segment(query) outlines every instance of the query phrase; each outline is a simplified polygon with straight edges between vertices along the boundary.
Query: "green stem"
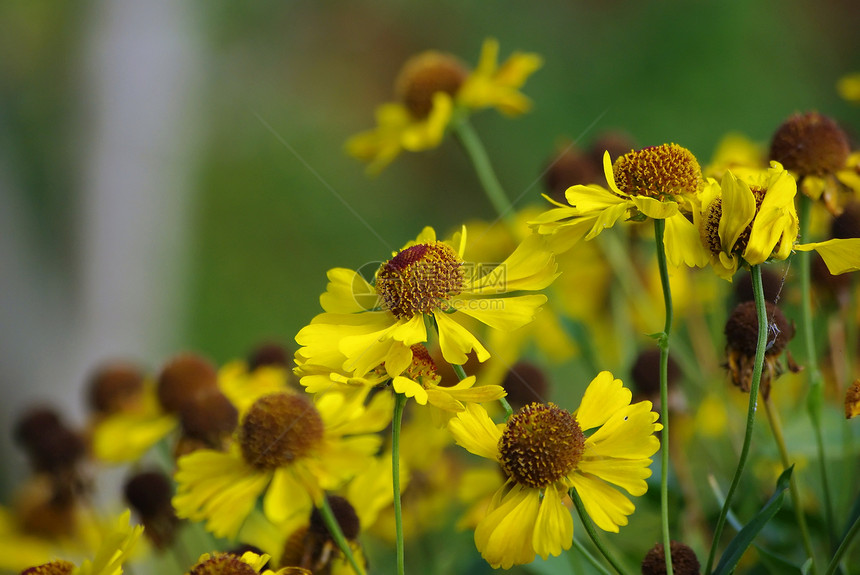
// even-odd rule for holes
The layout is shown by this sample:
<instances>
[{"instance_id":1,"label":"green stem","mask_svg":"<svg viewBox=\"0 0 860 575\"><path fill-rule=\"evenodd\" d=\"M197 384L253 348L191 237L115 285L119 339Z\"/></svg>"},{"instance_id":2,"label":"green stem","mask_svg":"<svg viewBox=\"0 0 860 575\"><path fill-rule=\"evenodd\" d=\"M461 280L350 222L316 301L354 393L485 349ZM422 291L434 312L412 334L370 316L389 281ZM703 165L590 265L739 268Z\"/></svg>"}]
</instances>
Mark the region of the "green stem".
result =
<instances>
[{"instance_id":1,"label":"green stem","mask_svg":"<svg viewBox=\"0 0 860 575\"><path fill-rule=\"evenodd\" d=\"M454 134L463 147L474 167L486 195L493 206L499 217L503 218L510 227L514 230L514 209L499 181L493 169L486 150L477 134L467 118L464 117L453 125Z\"/></svg>"},{"instance_id":2,"label":"green stem","mask_svg":"<svg viewBox=\"0 0 860 575\"><path fill-rule=\"evenodd\" d=\"M575 489L571 488L569 494L585 529L595 546L615 570L618 574L625 575L625 570L599 538L592 521L586 510L582 501Z\"/></svg>"},{"instance_id":3,"label":"green stem","mask_svg":"<svg viewBox=\"0 0 860 575\"><path fill-rule=\"evenodd\" d=\"M392 471L396 540L396 558L398 575L405 575L405 567L404 537L402 515L402 507L400 485L400 460L399 455L401 426L404 409L407 399L405 395L397 393L395 397L395 402L392 426Z\"/></svg>"},{"instance_id":4,"label":"green stem","mask_svg":"<svg viewBox=\"0 0 860 575\"><path fill-rule=\"evenodd\" d=\"M359 565L353 554L348 542L342 531L338 522L331 508L327 498L325 495L322 502L318 508L325 524L332 538L346 558L354 570L357 575L365 575L365 572Z\"/></svg>"},{"instance_id":5,"label":"green stem","mask_svg":"<svg viewBox=\"0 0 860 575\"><path fill-rule=\"evenodd\" d=\"M573 545L580 554L602 575L611 575L609 571L583 546L584 545L574 537L573 541Z\"/></svg>"},{"instance_id":6,"label":"green stem","mask_svg":"<svg viewBox=\"0 0 860 575\"><path fill-rule=\"evenodd\" d=\"M807 556L812 560L811 565L812 573L817 573L817 564L815 560L813 547L801 503L800 492L795 478L796 474L791 474L789 488L795 513L796 520ZM791 466L785 442L780 418L769 398L763 398L766 412L780 455L784 470Z\"/></svg>"},{"instance_id":7,"label":"green stem","mask_svg":"<svg viewBox=\"0 0 860 575\"><path fill-rule=\"evenodd\" d=\"M807 409L812 425L815 437L823 490L825 520L831 544L835 545L836 536L834 528L835 524L825 456L821 417L823 394L822 376L819 369L815 344L811 300L811 252L801 252L799 257L801 296L801 323L806 352L806 369L809 375L809 391L807 399ZM799 216L800 225L799 234L802 241L809 242L808 233L813 199L801 194Z\"/></svg>"},{"instance_id":8,"label":"green stem","mask_svg":"<svg viewBox=\"0 0 860 575\"><path fill-rule=\"evenodd\" d=\"M503 397L498 400L504 409L506 414L505 419L508 420L513 414L512 408L507 400ZM450 364L460 381L466 379L467 375L462 365Z\"/></svg>"},{"instance_id":9,"label":"green stem","mask_svg":"<svg viewBox=\"0 0 860 575\"><path fill-rule=\"evenodd\" d=\"M824 575L832 575L836 570L842 558L851 546L855 538L860 532L860 516L858 516L846 534L836 551L825 571Z\"/></svg>"},{"instance_id":10,"label":"green stem","mask_svg":"<svg viewBox=\"0 0 860 575\"><path fill-rule=\"evenodd\" d=\"M752 284L758 322L758 336L750 392L745 435L737 466L715 527L712 543L706 567L704 574L711 573L717 549L734 494L739 484L749 453L753 432L757 402L765 351L767 341L768 325L762 283L760 265L751 267Z\"/></svg>"},{"instance_id":11,"label":"green stem","mask_svg":"<svg viewBox=\"0 0 860 575\"><path fill-rule=\"evenodd\" d=\"M668 376L669 340L673 318L673 308L664 243L665 220L654 218L655 240L658 264L664 298L665 312L665 319L664 330L659 340L660 358L660 378L661 422L663 426L661 437L661 501L662 535L667 575L673 575L673 569L671 555L671 544L669 524L668 501L669 447L669 421Z\"/></svg>"}]
</instances>

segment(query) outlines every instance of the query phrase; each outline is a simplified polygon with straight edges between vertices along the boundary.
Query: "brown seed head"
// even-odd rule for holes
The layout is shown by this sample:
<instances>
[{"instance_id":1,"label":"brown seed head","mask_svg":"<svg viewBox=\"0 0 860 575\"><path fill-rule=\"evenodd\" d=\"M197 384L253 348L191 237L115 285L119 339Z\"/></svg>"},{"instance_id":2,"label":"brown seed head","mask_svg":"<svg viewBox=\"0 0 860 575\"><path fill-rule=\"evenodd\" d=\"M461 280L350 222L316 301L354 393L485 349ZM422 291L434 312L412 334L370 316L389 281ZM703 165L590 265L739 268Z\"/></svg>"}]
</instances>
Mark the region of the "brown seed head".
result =
<instances>
[{"instance_id":1,"label":"brown seed head","mask_svg":"<svg viewBox=\"0 0 860 575\"><path fill-rule=\"evenodd\" d=\"M239 428L239 443L244 459L250 464L260 469L269 470L287 465L311 452L324 437L324 424L317 410L310 401L299 395L288 393L278 393L265 396L257 400L246 414Z\"/></svg>"},{"instance_id":2,"label":"brown seed head","mask_svg":"<svg viewBox=\"0 0 860 575\"><path fill-rule=\"evenodd\" d=\"M542 369L532 363L520 361L509 369L502 383L507 393L507 399L514 409L518 409L530 403L537 402L543 402L548 393L549 384L546 375Z\"/></svg>"},{"instance_id":3,"label":"brown seed head","mask_svg":"<svg viewBox=\"0 0 860 575\"><path fill-rule=\"evenodd\" d=\"M194 401L200 396L207 394L217 388L217 372L215 366L206 359L199 355L191 353L185 353L176 356L167 362L158 377L157 384L157 391L159 400L163 408L168 412L179 413L185 405Z\"/></svg>"},{"instance_id":4,"label":"brown seed head","mask_svg":"<svg viewBox=\"0 0 860 575\"><path fill-rule=\"evenodd\" d=\"M433 97L437 92L444 92L452 96L456 94L466 77L468 72L458 59L450 55L433 51L428 51L417 55L408 60L401 71L396 81L395 90L397 96L416 119L423 119L427 117L432 109Z\"/></svg>"},{"instance_id":5,"label":"brown seed head","mask_svg":"<svg viewBox=\"0 0 860 575\"><path fill-rule=\"evenodd\" d=\"M694 551L688 546L682 543L675 541L671 541L670 546L671 559L673 572L678 575L700 575L700 565ZM641 565L641 569L642 575L665 575L667 571L666 567L664 545L658 542L646 555Z\"/></svg>"},{"instance_id":6,"label":"brown seed head","mask_svg":"<svg viewBox=\"0 0 860 575\"><path fill-rule=\"evenodd\" d=\"M143 390L144 374L137 366L127 362L115 361L101 366L91 375L88 386L90 407L97 413L110 414L119 412L136 401L141 395Z\"/></svg>"},{"instance_id":7,"label":"brown seed head","mask_svg":"<svg viewBox=\"0 0 860 575\"><path fill-rule=\"evenodd\" d=\"M499 442L500 461L503 471L519 483L534 488L543 488L560 479L577 466L584 449L585 437L574 416L553 404L532 403L524 407L509 420Z\"/></svg>"},{"instance_id":8,"label":"brown seed head","mask_svg":"<svg viewBox=\"0 0 860 575\"><path fill-rule=\"evenodd\" d=\"M71 575L75 569L75 565L69 561L63 560L56 560L45 564L28 568L22 571L20 575Z\"/></svg>"},{"instance_id":9,"label":"brown seed head","mask_svg":"<svg viewBox=\"0 0 860 575\"><path fill-rule=\"evenodd\" d=\"M231 553L217 553L209 558L194 565L189 571L187 575L258 575L257 571L245 562L241 561L240 557Z\"/></svg>"},{"instance_id":10,"label":"brown seed head","mask_svg":"<svg viewBox=\"0 0 860 575\"><path fill-rule=\"evenodd\" d=\"M594 162L591 157L587 155L576 146L570 145L561 152L550 158L543 176L544 187L549 195L555 200L563 203L565 199L565 193L568 188L575 185L595 184L602 180L602 164Z\"/></svg>"},{"instance_id":11,"label":"brown seed head","mask_svg":"<svg viewBox=\"0 0 860 575\"><path fill-rule=\"evenodd\" d=\"M417 244L401 251L380 267L376 279L376 289L384 308L389 310L399 319L408 318L418 314L425 314L444 307L448 298L461 292L465 284L462 262L455 251L449 246L441 242L435 242L431 244Z\"/></svg>"},{"instance_id":12,"label":"brown seed head","mask_svg":"<svg viewBox=\"0 0 860 575\"><path fill-rule=\"evenodd\" d=\"M183 433L187 437L200 440L214 448L218 448L223 437L232 433L238 422L238 412L234 405L217 388L210 392L197 396L194 400L185 404L181 410L180 417Z\"/></svg>"},{"instance_id":13,"label":"brown seed head","mask_svg":"<svg viewBox=\"0 0 860 575\"><path fill-rule=\"evenodd\" d=\"M268 366L287 367L291 365L290 354L284 346L278 343L271 342L257 346L249 355L247 361L249 371L253 371L258 368L264 366Z\"/></svg>"},{"instance_id":14,"label":"brown seed head","mask_svg":"<svg viewBox=\"0 0 860 575\"><path fill-rule=\"evenodd\" d=\"M334 495L329 495L328 502L345 538L349 540L354 540L358 537L360 529L360 521L354 508L346 498ZM315 507L311 513L308 531L320 538L324 538L333 541L329 531L318 508Z\"/></svg>"},{"instance_id":15,"label":"brown seed head","mask_svg":"<svg viewBox=\"0 0 860 575\"><path fill-rule=\"evenodd\" d=\"M801 178L808 175L815 175L819 176L835 172L844 167L850 152L850 145L846 134L832 119L816 112L810 112L803 114L794 114L777 129L772 139L769 159L778 161L787 169L797 172Z\"/></svg>"},{"instance_id":16,"label":"brown seed head","mask_svg":"<svg viewBox=\"0 0 860 575\"><path fill-rule=\"evenodd\" d=\"M754 356L756 351L758 336L758 322L755 302L749 301L737 305L728 319L725 328L727 347L749 356ZM769 329L765 354L773 356L780 354L794 335L794 325L788 321L780 309L770 302L765 302L767 321Z\"/></svg>"}]
</instances>

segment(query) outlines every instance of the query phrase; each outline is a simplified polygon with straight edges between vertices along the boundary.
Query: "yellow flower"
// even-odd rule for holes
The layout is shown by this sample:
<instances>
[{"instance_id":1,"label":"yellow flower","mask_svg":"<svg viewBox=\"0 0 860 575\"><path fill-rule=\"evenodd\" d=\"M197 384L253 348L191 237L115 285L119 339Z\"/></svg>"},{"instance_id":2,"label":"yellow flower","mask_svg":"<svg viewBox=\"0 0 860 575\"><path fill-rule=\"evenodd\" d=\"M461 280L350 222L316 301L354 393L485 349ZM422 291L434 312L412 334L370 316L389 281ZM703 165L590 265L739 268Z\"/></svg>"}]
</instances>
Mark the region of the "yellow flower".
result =
<instances>
[{"instance_id":1,"label":"yellow flower","mask_svg":"<svg viewBox=\"0 0 860 575\"><path fill-rule=\"evenodd\" d=\"M101 542L93 558L85 560L78 567L66 560L56 560L49 563L31 568L35 573L62 573L70 575L120 575L124 572L122 567L143 532L143 526L130 526L130 511L125 511L118 518L110 531Z\"/></svg>"},{"instance_id":2,"label":"yellow flower","mask_svg":"<svg viewBox=\"0 0 860 575\"><path fill-rule=\"evenodd\" d=\"M743 134L733 132L725 135L720 141L709 165L703 169L703 175L710 178L721 179L726 170L740 168L766 168L765 152L760 145L752 141Z\"/></svg>"},{"instance_id":3,"label":"yellow flower","mask_svg":"<svg viewBox=\"0 0 860 575\"><path fill-rule=\"evenodd\" d=\"M264 493L263 512L273 523L280 523L298 514L308 513L312 505L321 503L324 490L338 488L366 465L379 448L381 439L373 434L388 425L392 408L392 397L385 394L376 395L368 410L358 402L347 402L343 395L334 393L321 396L314 405L302 395L284 392L260 397L246 413L237 431L235 444L228 453L204 449L180 458L176 474L177 490L173 503L178 516L196 521L206 521L206 528L218 537L234 538L256 503L258 497Z\"/></svg>"},{"instance_id":4,"label":"yellow flower","mask_svg":"<svg viewBox=\"0 0 860 575\"><path fill-rule=\"evenodd\" d=\"M197 563L188 571L188 575L195 573L258 573L262 575L311 575L311 571L297 567L286 567L275 571L269 570L261 571L271 557L267 554L259 554L249 551L240 556L230 553L216 553L211 555L207 553L200 556Z\"/></svg>"},{"instance_id":5,"label":"yellow flower","mask_svg":"<svg viewBox=\"0 0 860 575\"><path fill-rule=\"evenodd\" d=\"M837 83L837 90L839 94L844 100L855 103L860 103L860 72L855 72L846 75L840 78Z\"/></svg>"},{"instance_id":6,"label":"yellow flower","mask_svg":"<svg viewBox=\"0 0 860 575\"><path fill-rule=\"evenodd\" d=\"M364 280L358 272L342 268L330 269L328 276L330 282L320 301L325 312L317 316L297 334L296 341L302 346L297 353L300 366L335 366L354 377L362 377L382 365L390 377L400 376L413 360L412 346L429 341L428 321L438 330L441 352L447 362L460 365L466 363L468 353L474 351L479 361L484 362L490 354L480 341L461 323L472 318L497 330L512 331L530 322L546 299L544 295L497 296L525 290L532 291L546 288L557 277L555 260L539 236L529 235L503 263L491 267L484 264L465 262L462 258L466 243L466 228L450 242L437 241L435 231L427 226L416 239L379 267L372 285Z\"/></svg>"},{"instance_id":7,"label":"yellow flower","mask_svg":"<svg viewBox=\"0 0 860 575\"><path fill-rule=\"evenodd\" d=\"M564 252L581 239L590 240L621 219L640 221L648 218L665 220L666 227L664 241L667 258L674 265L703 266L707 261L706 253L694 247L698 245L696 228L684 215L701 182L701 172L695 157L683 147L673 144L665 144L632 152L620 157L613 166L608 151L604 156L604 170L609 189L594 185L576 185L566 191L567 206L544 196L557 207L549 210L531 222L540 234L550 235L553 249Z\"/></svg>"},{"instance_id":8,"label":"yellow flower","mask_svg":"<svg viewBox=\"0 0 860 575\"><path fill-rule=\"evenodd\" d=\"M536 54L515 53L501 66L497 65L498 42L488 38L484 43L478 67L470 74L455 56L435 51L425 51L407 61L396 82L397 101L381 105L376 112L376 128L358 134L347 140L346 149L348 154L368 163L367 172L376 175L404 150L416 152L433 148L439 145L457 110L465 112L493 106L508 116L521 114L530 108L530 102L519 90L527 78L541 66L542 60Z\"/></svg>"},{"instance_id":9,"label":"yellow flower","mask_svg":"<svg viewBox=\"0 0 860 575\"><path fill-rule=\"evenodd\" d=\"M572 545L573 521L563 501L569 489L576 489L592 521L603 530L617 532L634 510L634 505L616 486L637 497L647 491L646 478L650 476L650 457L659 449L659 441L653 434L662 428L648 401L631 404L632 393L610 373L603 371L591 382L578 409L572 414L552 404L533 403L523 408L505 424L495 425L480 405L472 404L449 423L448 427L458 444L474 454L499 462L508 479L496 493L485 516L478 524L475 533L476 547L493 567L505 568L531 562L537 554L545 558L558 555Z\"/></svg>"},{"instance_id":10,"label":"yellow flower","mask_svg":"<svg viewBox=\"0 0 860 575\"><path fill-rule=\"evenodd\" d=\"M467 77L456 96L457 103L468 108L477 109L492 107L509 116L519 115L528 111L531 107L531 101L519 91L529 76L542 66L543 60L538 54L515 52L502 66L498 65L499 44L497 40L489 38L484 41L478 65L474 72Z\"/></svg>"},{"instance_id":11,"label":"yellow flower","mask_svg":"<svg viewBox=\"0 0 860 575\"><path fill-rule=\"evenodd\" d=\"M831 273L838 274L860 269L860 239L832 239L824 242L796 244L799 223L794 203L797 187L794 177L777 162L771 162L771 168L764 172L751 170L743 172L740 178L729 170L723 177L721 185L711 179L699 196L700 209L693 214L700 231L702 243L710 254L713 268L720 277L730 280L741 264L752 266L761 264L769 260L785 260L792 251L818 251Z\"/></svg>"}]
</instances>

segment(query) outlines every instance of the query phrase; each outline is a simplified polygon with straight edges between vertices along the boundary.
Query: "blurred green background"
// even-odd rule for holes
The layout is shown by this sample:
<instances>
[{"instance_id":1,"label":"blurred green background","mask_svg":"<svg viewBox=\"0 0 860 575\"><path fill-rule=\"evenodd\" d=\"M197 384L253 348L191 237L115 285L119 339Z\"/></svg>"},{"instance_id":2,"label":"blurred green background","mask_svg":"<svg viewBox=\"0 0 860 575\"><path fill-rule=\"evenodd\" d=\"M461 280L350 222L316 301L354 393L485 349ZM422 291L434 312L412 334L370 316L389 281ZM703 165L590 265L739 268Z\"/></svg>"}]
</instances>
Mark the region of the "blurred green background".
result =
<instances>
[{"instance_id":1,"label":"blurred green background","mask_svg":"<svg viewBox=\"0 0 860 575\"><path fill-rule=\"evenodd\" d=\"M377 178L366 178L361 163L344 155L343 144L350 135L373 126L375 106L392 98L394 77L407 57L429 48L449 51L474 66L484 37L498 37L503 58L515 50L539 52L546 62L523 89L534 101L534 111L513 121L489 110L473 119L506 188L522 205L542 201L539 175L560 138L578 139L585 148L602 130L624 129L642 146L672 141L687 146L705 163L722 135L737 130L762 143L789 114L814 108L854 127L860 125L860 109L839 100L834 87L838 76L860 68L857 5L849 0L522 2L441 1L427 4L398 1L138 2L140 13L111 2L10 0L0 5L0 196L16 229L0 231L0 271L16 288L2 290L2 385L7 423L27 400L78 397L88 369L107 355L127 354L154 370L171 352L193 348L220 362L243 355L257 342L274 339L290 345L295 332L316 314L329 267L356 267L385 258L427 224L444 233L468 219L493 216L471 167L450 138L438 150L401 156ZM120 166L105 160L100 150L122 152L122 143L106 146L98 139L118 116L130 140L157 126L141 153L129 152ZM101 309L103 278L138 271L145 265L141 289L114 293L120 309L135 308L137 317ZM105 201L87 195L98 171L117 172L102 193L138 190L113 213L90 216ZM89 280L91 257L105 243L122 265L97 268L102 275ZM120 241L139 213L156 214L138 240ZM90 308L115 320L108 329L86 330ZM148 115L136 112L157 99L173 115ZM109 222L93 246L87 235L94 221ZM138 317L151 322L139 339L121 337L140 328ZM164 53L153 70L145 57ZM133 79L115 89L111 79Z\"/></svg>"}]
</instances>

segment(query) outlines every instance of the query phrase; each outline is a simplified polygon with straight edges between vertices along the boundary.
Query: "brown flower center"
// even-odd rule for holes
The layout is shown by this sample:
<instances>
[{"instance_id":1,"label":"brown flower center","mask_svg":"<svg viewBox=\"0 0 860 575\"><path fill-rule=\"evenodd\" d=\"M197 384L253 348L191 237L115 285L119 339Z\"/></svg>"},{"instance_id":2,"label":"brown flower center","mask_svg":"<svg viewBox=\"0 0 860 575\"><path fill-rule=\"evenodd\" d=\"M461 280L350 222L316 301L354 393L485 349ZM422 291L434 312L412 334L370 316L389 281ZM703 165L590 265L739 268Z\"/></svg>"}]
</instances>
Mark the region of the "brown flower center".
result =
<instances>
[{"instance_id":1,"label":"brown flower center","mask_svg":"<svg viewBox=\"0 0 860 575\"><path fill-rule=\"evenodd\" d=\"M242 421L239 431L239 443L243 457L250 464L260 469L270 470L286 465L306 455L320 443L324 434L324 425L319 413L310 401L301 396L288 393L279 393L262 397L253 404Z\"/></svg>"},{"instance_id":2,"label":"brown flower center","mask_svg":"<svg viewBox=\"0 0 860 575\"><path fill-rule=\"evenodd\" d=\"M808 175L822 175L835 172L844 167L850 152L850 146L847 135L832 119L816 112L811 112L804 114L794 114L776 130L771 143L770 159L780 162L786 169L796 171L800 177Z\"/></svg>"},{"instance_id":3,"label":"brown flower center","mask_svg":"<svg viewBox=\"0 0 860 575\"><path fill-rule=\"evenodd\" d=\"M433 51L429 51L417 55L406 62L396 82L395 89L397 96L404 104L416 119L425 119L431 113L433 102L433 96L438 92L444 92L454 96L459 89L468 74L465 68L454 56Z\"/></svg>"},{"instance_id":4,"label":"brown flower center","mask_svg":"<svg viewBox=\"0 0 860 575\"><path fill-rule=\"evenodd\" d=\"M500 461L503 471L518 483L534 488L543 488L562 478L578 464L583 454L585 437L578 423L572 414L552 404L531 403L523 408L509 420L505 430L499 442Z\"/></svg>"},{"instance_id":5,"label":"brown flower center","mask_svg":"<svg viewBox=\"0 0 860 575\"><path fill-rule=\"evenodd\" d=\"M696 159L690 151L676 144L665 144L657 146L647 147L637 151L632 151L618 158L613 165L613 174L617 185L620 190L631 196L645 196L663 199L679 195L692 195L696 193L701 179L701 169Z\"/></svg>"},{"instance_id":6,"label":"brown flower center","mask_svg":"<svg viewBox=\"0 0 860 575\"><path fill-rule=\"evenodd\" d=\"M22 571L20 575L71 575L75 568L74 564L65 560L56 560L45 564L28 568Z\"/></svg>"},{"instance_id":7,"label":"brown flower center","mask_svg":"<svg viewBox=\"0 0 860 575\"><path fill-rule=\"evenodd\" d=\"M435 242L431 244L418 244L403 250L381 266L376 277L376 289L384 309L390 310L398 319L409 318L417 314L426 314L438 309L447 307L447 299L463 290L465 283L462 266L463 262L451 247L441 242Z\"/></svg>"},{"instance_id":8,"label":"brown flower center","mask_svg":"<svg viewBox=\"0 0 860 575\"><path fill-rule=\"evenodd\" d=\"M189 570L188 575L257 575L257 571L252 567L240 559L240 557L231 553L219 553L203 561L199 562Z\"/></svg>"}]
</instances>

